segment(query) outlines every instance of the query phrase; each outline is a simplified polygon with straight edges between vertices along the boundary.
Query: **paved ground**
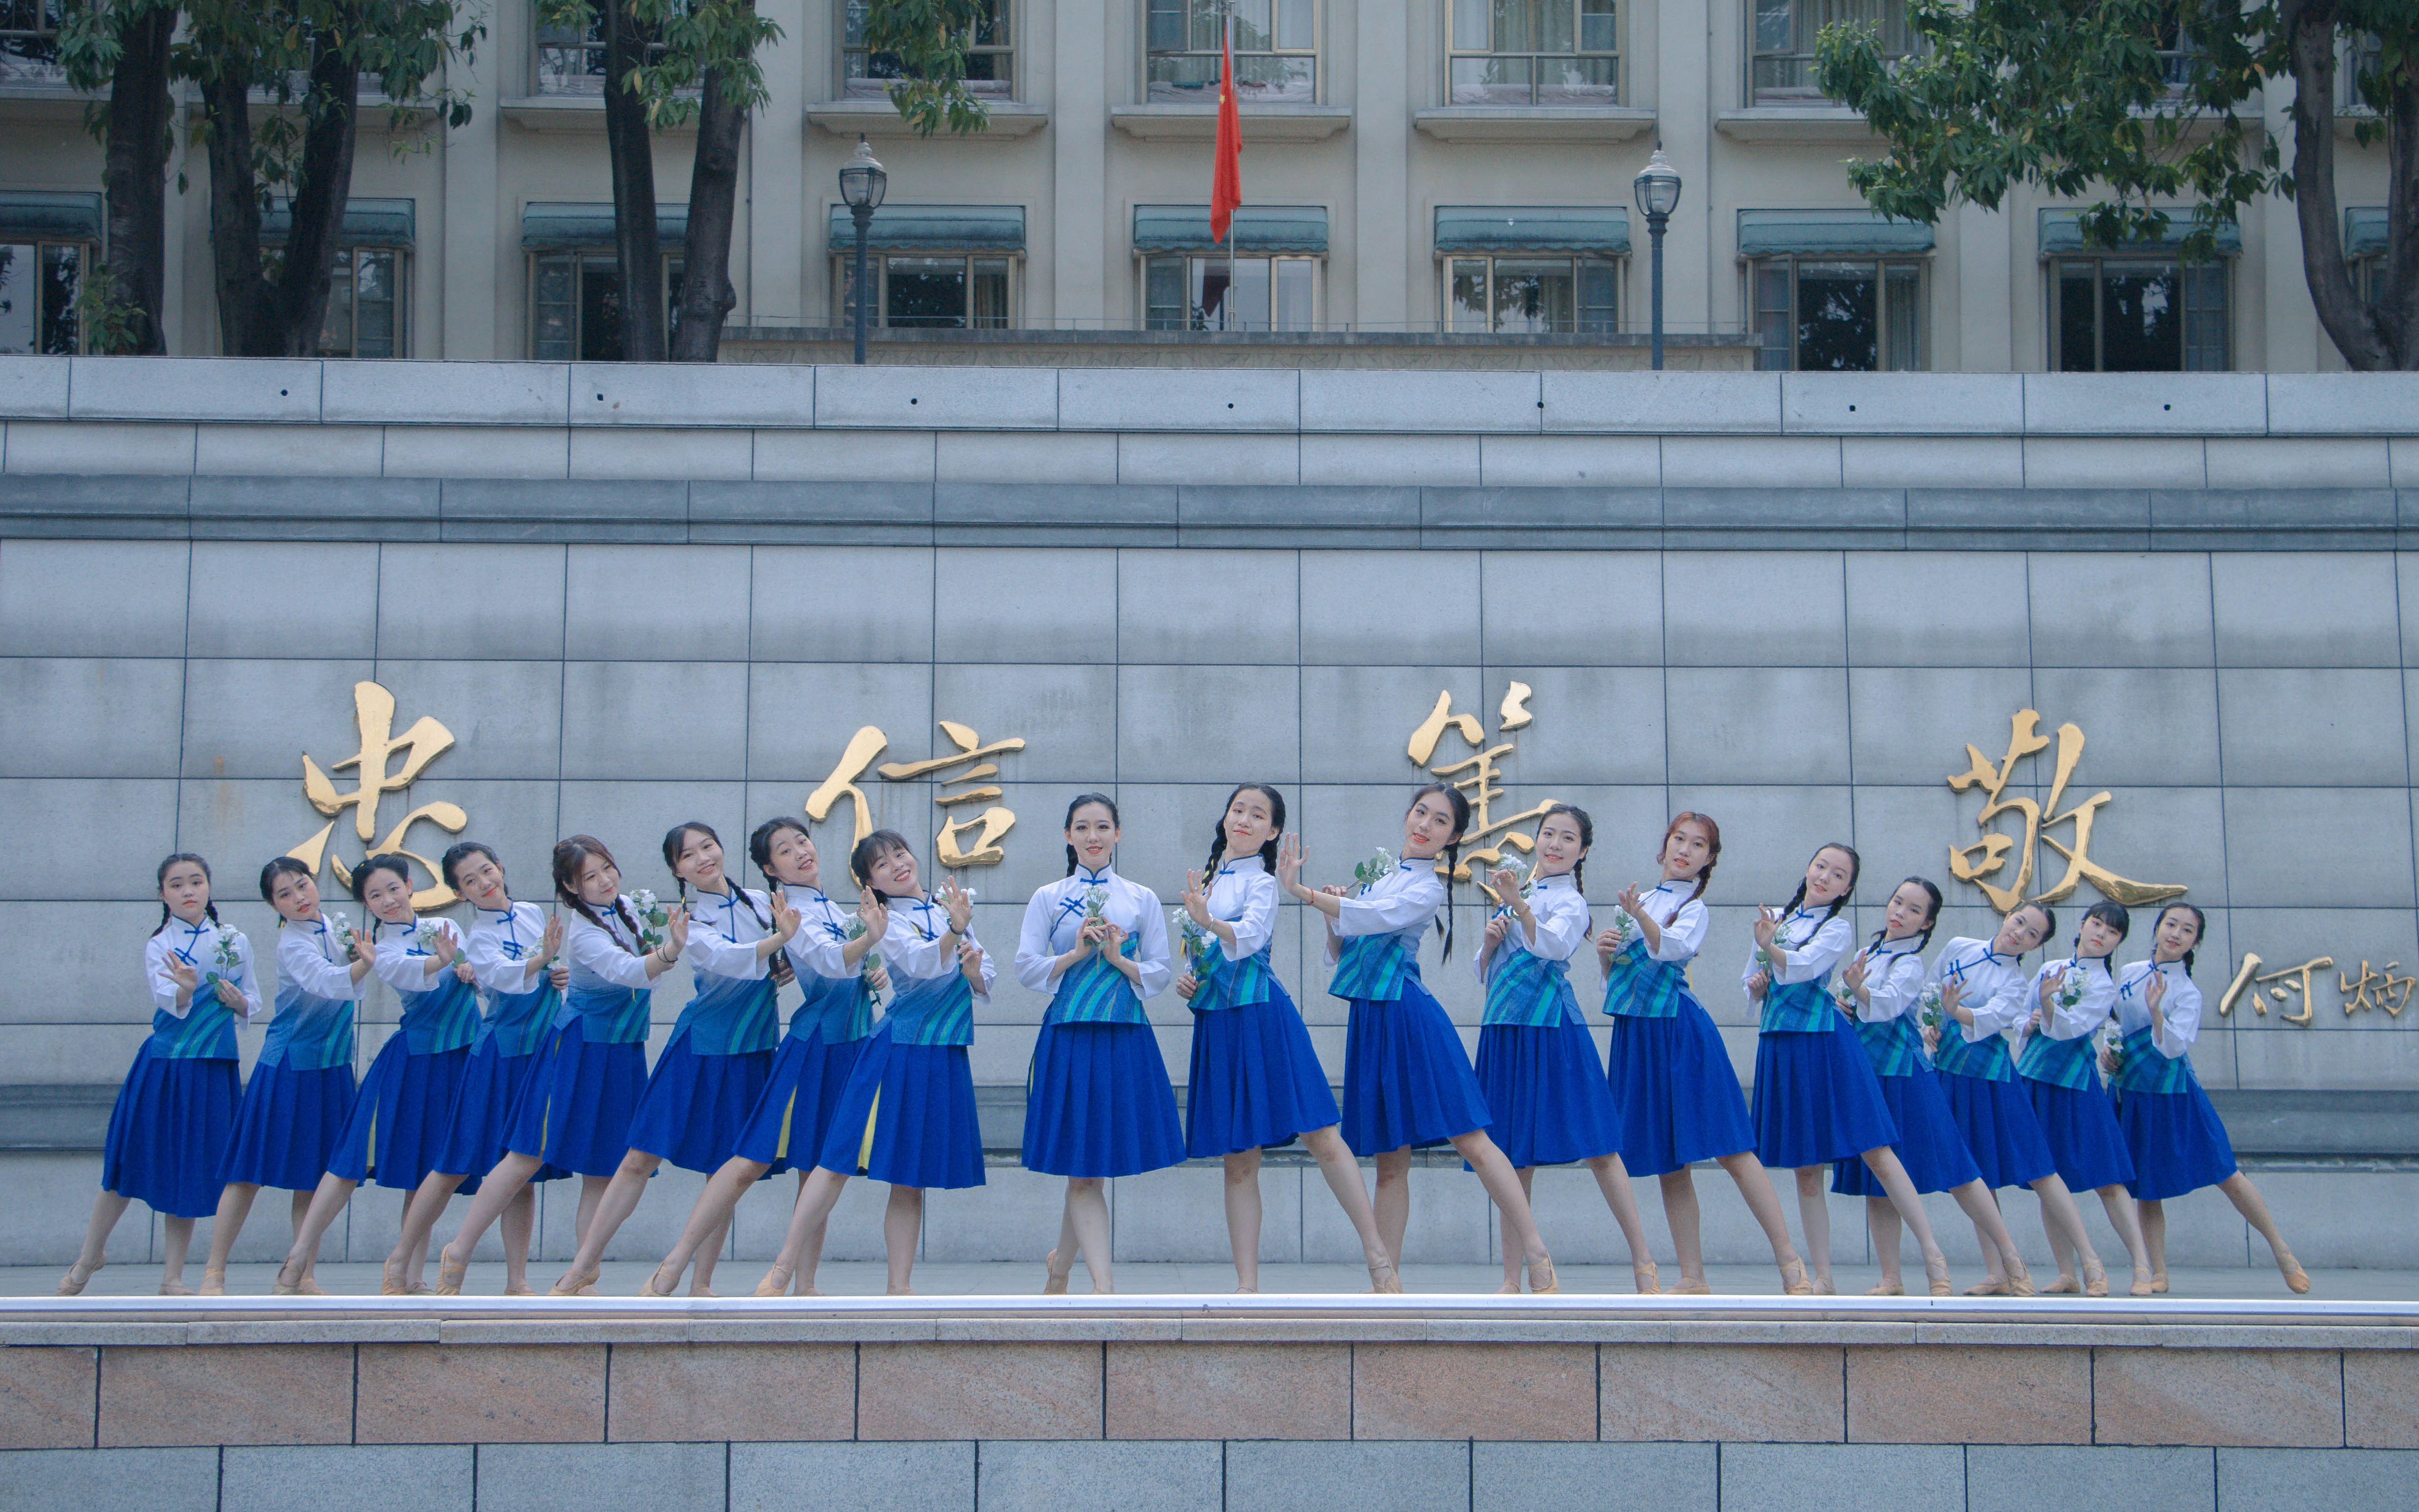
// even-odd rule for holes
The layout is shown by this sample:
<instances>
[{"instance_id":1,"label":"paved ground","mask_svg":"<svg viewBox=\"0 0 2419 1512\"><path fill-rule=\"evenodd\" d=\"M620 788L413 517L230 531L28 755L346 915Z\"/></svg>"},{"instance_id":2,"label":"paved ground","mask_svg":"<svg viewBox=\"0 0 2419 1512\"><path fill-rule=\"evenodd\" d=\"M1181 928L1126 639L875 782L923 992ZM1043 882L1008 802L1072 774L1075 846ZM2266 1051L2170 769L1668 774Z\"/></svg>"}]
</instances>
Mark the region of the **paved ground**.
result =
<instances>
[{"instance_id":1,"label":"paved ground","mask_svg":"<svg viewBox=\"0 0 2419 1512\"><path fill-rule=\"evenodd\" d=\"M1007 1295L1040 1290L1040 1265L932 1262L916 1268L916 1288L921 1295ZM1127 1263L1117 1268L1117 1288L1126 1294L1224 1294L1234 1289L1232 1270L1209 1264ZM2273 1271L2232 1268L2175 1271L2171 1295L2203 1299L2288 1300L2290 1296ZM2314 1272L2313 1300L2419 1301L2419 1271L2339 1270ZM1268 1265L1261 1272L1262 1292L1329 1293L1359 1291L1366 1287L1365 1272L1343 1265ZM1501 1270L1472 1266L1420 1265L1406 1269L1407 1289L1421 1294L1491 1293L1501 1282ZM885 1267L870 1262L830 1262L822 1268L818 1286L828 1295L878 1295L885 1289ZM160 1274L153 1264L111 1265L94 1278L86 1295L151 1295ZM1626 1293L1633 1289L1628 1268L1568 1265L1559 1271L1565 1293ZM1769 1268L1713 1267L1707 1280L1718 1294L1778 1295L1779 1279ZM373 1295L378 1287L378 1268L368 1264L321 1265L319 1283L334 1295ZM51 1294L61 1273L55 1268L0 1267L0 1297ZM726 1260L717 1272L717 1290L727 1296L747 1296L764 1269L760 1260ZM606 1265L601 1287L608 1294L635 1295L649 1273L643 1262ZM270 1289L273 1267L239 1264L230 1270L230 1294L265 1295ZM1879 1279L1874 1268L1842 1266L1834 1274L1840 1293L1858 1296ZM502 1286L501 1266L480 1265L471 1273L470 1291L494 1295ZM532 1266L532 1281L542 1291L561 1271L559 1263ZM1071 1287L1079 1294L1089 1289L1080 1267ZM1958 1272L1960 1288L1979 1279L1977 1272ZM2127 1277L2120 1271L2114 1280L2120 1296ZM188 1284L198 1282L199 1266L187 1271ZM1920 1290L1920 1271L1909 1275Z\"/></svg>"}]
</instances>

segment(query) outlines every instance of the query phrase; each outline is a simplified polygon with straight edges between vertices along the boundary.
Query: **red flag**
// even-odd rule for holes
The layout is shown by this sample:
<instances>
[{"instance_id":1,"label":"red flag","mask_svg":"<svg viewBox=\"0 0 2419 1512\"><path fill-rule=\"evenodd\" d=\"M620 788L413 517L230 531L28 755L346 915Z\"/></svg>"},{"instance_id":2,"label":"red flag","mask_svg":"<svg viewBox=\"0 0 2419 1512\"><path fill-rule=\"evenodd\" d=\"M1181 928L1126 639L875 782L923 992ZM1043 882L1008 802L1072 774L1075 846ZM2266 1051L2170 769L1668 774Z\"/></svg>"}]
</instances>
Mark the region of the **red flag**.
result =
<instances>
[{"instance_id":1,"label":"red flag","mask_svg":"<svg viewBox=\"0 0 2419 1512\"><path fill-rule=\"evenodd\" d=\"M1240 205L1240 157L1241 145L1239 108L1236 93L1230 26L1222 41L1224 50L1210 224L1213 239L1224 242L1228 236L1233 211Z\"/></svg>"}]
</instances>

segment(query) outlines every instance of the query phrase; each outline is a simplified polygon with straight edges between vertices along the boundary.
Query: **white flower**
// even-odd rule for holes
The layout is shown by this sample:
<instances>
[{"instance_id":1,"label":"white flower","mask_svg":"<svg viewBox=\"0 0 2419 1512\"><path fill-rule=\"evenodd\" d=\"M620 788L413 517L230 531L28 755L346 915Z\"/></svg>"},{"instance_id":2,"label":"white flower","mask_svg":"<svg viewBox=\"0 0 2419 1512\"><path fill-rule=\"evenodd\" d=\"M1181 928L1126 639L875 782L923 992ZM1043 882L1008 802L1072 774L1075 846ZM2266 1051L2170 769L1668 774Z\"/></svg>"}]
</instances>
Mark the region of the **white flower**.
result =
<instances>
[{"instance_id":1,"label":"white flower","mask_svg":"<svg viewBox=\"0 0 2419 1512\"><path fill-rule=\"evenodd\" d=\"M1943 1000L1940 988L1935 984L1926 984L1919 996L1918 1008L1919 1022L1926 1027L1937 1026L1943 1017Z\"/></svg>"},{"instance_id":2,"label":"white flower","mask_svg":"<svg viewBox=\"0 0 2419 1512\"><path fill-rule=\"evenodd\" d=\"M1103 916L1105 907L1109 900L1109 889L1103 885L1096 884L1087 888L1085 897L1085 918L1086 922L1101 919Z\"/></svg>"},{"instance_id":3,"label":"white flower","mask_svg":"<svg viewBox=\"0 0 2419 1512\"><path fill-rule=\"evenodd\" d=\"M1370 859L1356 866L1353 873L1355 885L1364 892L1395 870L1398 863L1389 851L1379 847Z\"/></svg>"}]
</instances>

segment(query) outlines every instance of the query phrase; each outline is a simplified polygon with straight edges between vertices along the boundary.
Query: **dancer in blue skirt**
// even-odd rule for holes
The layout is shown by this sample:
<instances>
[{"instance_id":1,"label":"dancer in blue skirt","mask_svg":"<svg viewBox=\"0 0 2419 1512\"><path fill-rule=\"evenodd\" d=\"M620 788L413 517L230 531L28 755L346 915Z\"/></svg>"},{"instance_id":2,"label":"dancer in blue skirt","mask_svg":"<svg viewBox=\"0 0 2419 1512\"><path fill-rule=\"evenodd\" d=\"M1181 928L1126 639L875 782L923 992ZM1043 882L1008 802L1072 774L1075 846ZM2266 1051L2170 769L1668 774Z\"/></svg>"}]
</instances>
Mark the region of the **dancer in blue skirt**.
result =
<instances>
[{"instance_id":1,"label":"dancer in blue skirt","mask_svg":"<svg viewBox=\"0 0 2419 1512\"><path fill-rule=\"evenodd\" d=\"M2128 933L2130 920L2123 904L2104 901L2084 914L2070 959L2045 962L2035 976L2031 996L2034 1006L2020 1032L2017 1067L2059 1174L2071 1191L2097 1190L2110 1222L2130 1252L2134 1269L2131 1295L2151 1296L2152 1275L2135 1209L2124 1188L2134 1177L2132 1160L2095 1069L2095 1032L2113 1016L2118 995L2110 959ZM2077 1283L2070 1251L2054 1229L2049 1235L2060 1275L2050 1291L2072 1291Z\"/></svg>"},{"instance_id":2,"label":"dancer in blue skirt","mask_svg":"<svg viewBox=\"0 0 2419 1512\"><path fill-rule=\"evenodd\" d=\"M750 837L750 857L799 915L801 926L785 948L785 956L805 995L776 1054L769 1077L736 1142L735 1151L701 1191L681 1238L641 1294L670 1296L692 1257L726 1225L736 1203L756 1180L796 1165L802 1190L871 1026L875 999L888 982L876 950L887 930L887 913L869 889L853 916L821 890L818 851L803 823L784 815L761 825ZM809 1234L793 1284L800 1295L817 1295L812 1276L824 1240L820 1231Z\"/></svg>"},{"instance_id":3,"label":"dancer in blue skirt","mask_svg":"<svg viewBox=\"0 0 2419 1512\"><path fill-rule=\"evenodd\" d=\"M994 965L971 931L973 895L951 880L942 883L937 903L920 887L917 863L905 839L893 830L876 830L855 845L851 872L886 911L888 924L880 948L899 993L859 1053L811 1173L802 1186L780 1253L757 1289L759 1295L782 1295L801 1270L808 1240L819 1236L848 1179L860 1174L891 1184L884 1223L890 1295L911 1295L912 1269L920 1234L926 1188L952 1189L983 1185L983 1151L968 1055L977 1000L988 1005Z\"/></svg>"},{"instance_id":4,"label":"dancer in blue skirt","mask_svg":"<svg viewBox=\"0 0 2419 1512\"><path fill-rule=\"evenodd\" d=\"M1355 1160L1338 1132L1340 1114L1302 1019L1270 962L1279 901L1274 868L1287 814L1283 797L1272 786L1249 782L1235 788L1216 826L1204 869L1188 872L1182 905L1190 925L1185 969L1175 985L1194 1014L1187 1100L1186 1149L1191 1158L1223 1158L1225 1215L1240 1292L1256 1293L1262 1210L1258 1181L1264 1149L1301 1138L1362 1240L1374 1292L1402 1290Z\"/></svg>"},{"instance_id":5,"label":"dancer in blue skirt","mask_svg":"<svg viewBox=\"0 0 2419 1512\"><path fill-rule=\"evenodd\" d=\"M1900 1133L1852 1023L1838 1012L1826 980L1853 942L1852 927L1840 915L1854 888L1861 860L1852 848L1834 842L1818 848L1788 905L1763 908L1753 927L1756 947L1741 974L1748 997L1761 1008L1753 1110L1760 1161L1768 1168L1794 1168L1817 1294L1831 1294L1829 1219L1822 1180L1833 1161L1861 1156L1919 1242L1933 1296L1950 1294L1949 1271L1918 1197L1891 1146Z\"/></svg>"},{"instance_id":6,"label":"dancer in blue skirt","mask_svg":"<svg viewBox=\"0 0 2419 1512\"><path fill-rule=\"evenodd\" d=\"M1784 1288L1791 1295L1811 1294L1811 1285L1791 1241L1776 1192L1754 1152L1755 1139L1743 1093L1718 1030L1688 987L1687 965L1702 948L1710 918L1703 899L1720 855L1720 830L1709 816L1684 810L1671 821L1656 857L1662 881L1643 894L1634 882L1622 892L1613 925L1596 936L1596 955L1605 978L1604 1013L1613 1016L1607 1073L1623 1112L1623 1163L1633 1173L1656 1176L1682 1276L1674 1294L1708 1294L1701 1244L1700 1210L1689 1165L1700 1160L1715 1160L1733 1179L1773 1248Z\"/></svg>"},{"instance_id":7,"label":"dancer in blue skirt","mask_svg":"<svg viewBox=\"0 0 2419 1512\"><path fill-rule=\"evenodd\" d=\"M2223 1124L2194 1072L2188 1054L2201 1027L2203 996L2191 980L2195 949L2202 937L2205 918L2196 906L2177 902L2164 908L2154 925L2152 957L2126 966L2118 978L2117 1015L2123 1046L2103 1057L2136 1177L2128 1188L2135 1197L2155 1294L2168 1291L2164 1200L2207 1186L2216 1185L2266 1241L2290 1291L2307 1293L2311 1280L2288 1247L2258 1190L2239 1168Z\"/></svg>"},{"instance_id":8,"label":"dancer in blue skirt","mask_svg":"<svg viewBox=\"0 0 2419 1512\"><path fill-rule=\"evenodd\" d=\"M1456 1030L1419 979L1418 949L1431 920L1436 922L1450 959L1452 926L1448 887L1470 818L1469 800L1454 786L1432 782L1416 790L1403 822L1402 857L1372 860L1381 873L1350 889L1336 885L1315 890L1300 881L1304 856L1299 834L1287 834L1279 851L1278 878L1286 892L1326 916L1326 958L1336 966L1329 993L1350 1002L1342 1132L1355 1153L1375 1158L1378 1178L1374 1210L1389 1255L1400 1256L1408 1224L1410 1148L1451 1142L1476 1173L1519 1249L1532 1292L1558 1291L1553 1267L1518 1177L1487 1131L1492 1119Z\"/></svg>"},{"instance_id":9,"label":"dancer in blue skirt","mask_svg":"<svg viewBox=\"0 0 2419 1512\"><path fill-rule=\"evenodd\" d=\"M678 961L690 934L687 915L681 907L644 915L620 891L622 876L609 850L595 837L575 834L556 845L552 869L557 903L573 910L563 939L570 968L566 1001L539 1043L504 1140L506 1153L485 1177L455 1238L440 1255L438 1294L458 1294L478 1242L532 1179L551 1165L583 1177L576 1232L585 1235L610 1180L629 1149L630 1121L646 1082L645 1045L650 1027L653 981Z\"/></svg>"},{"instance_id":10,"label":"dancer in blue skirt","mask_svg":"<svg viewBox=\"0 0 2419 1512\"><path fill-rule=\"evenodd\" d=\"M470 1050L470 1059L436 1164L411 1200L397 1243L384 1265L381 1295L419 1293L427 1240L447 1203L467 1180L475 1193L479 1177L504 1158L507 1132L538 1045L551 1027L570 976L562 957L562 923L531 903L510 900L501 865L491 847L474 841L456 843L444 854L439 868L446 882L473 908L473 920L462 951L486 1007ZM524 1184L501 1215L508 1295L531 1295L525 1268L534 1227L535 1191ZM548 1165L532 1179L542 1182L569 1173Z\"/></svg>"},{"instance_id":11,"label":"dancer in blue skirt","mask_svg":"<svg viewBox=\"0 0 2419 1512\"><path fill-rule=\"evenodd\" d=\"M275 1295L295 1295L316 1264L321 1238L362 1181L370 1180L405 1194L401 1217L408 1212L410 1198L438 1164L480 1023L473 971L460 959L461 933L449 919L416 920L408 859L398 854L371 856L353 875L350 890L370 915L370 939L380 947L372 969L397 995L399 1021L369 1069L302 1225L272 1287Z\"/></svg>"},{"instance_id":12,"label":"dancer in blue skirt","mask_svg":"<svg viewBox=\"0 0 2419 1512\"><path fill-rule=\"evenodd\" d=\"M1535 874L1525 886L1511 867L1495 871L1486 884L1497 902L1473 964L1487 995L1476 1064L1477 1078L1494 1120L1488 1132L1518 1174L1524 1193L1532 1193L1535 1165L1585 1163L1629 1245L1637 1292L1657 1294L1657 1273L1620 1151L1620 1110L1568 980L1568 961L1590 941L1590 915L1583 890L1583 863L1594 836L1591 816L1576 807L1558 803L1545 810L1535 835ZM1518 1257L1505 1231L1503 1293L1518 1292Z\"/></svg>"},{"instance_id":13,"label":"dancer in blue skirt","mask_svg":"<svg viewBox=\"0 0 2419 1512\"><path fill-rule=\"evenodd\" d=\"M354 1022L362 980L372 970L378 948L338 916L332 922L321 913L319 894L310 869L290 855L270 861L260 875L261 893L281 917L277 960L280 983L275 1012L239 1111L236 1127L218 1175L224 1185L215 1217L202 1295L222 1295L229 1257L261 1185L284 1187L292 1192L292 1220L299 1238L313 1196L346 1122L355 1097ZM322 1294L306 1272L297 1288L302 1294Z\"/></svg>"},{"instance_id":14,"label":"dancer in blue skirt","mask_svg":"<svg viewBox=\"0 0 2419 1512\"><path fill-rule=\"evenodd\" d=\"M558 1295L587 1294L597 1279L605 1249L663 1162L711 1176L731 1159L747 1118L768 1080L779 1024L773 965L800 930L800 917L784 897L754 892L726 875L724 852L712 827L689 821L668 831L661 851L680 885L681 905L690 919L687 950L692 959L693 995L672 1029L631 1117L628 1149L582 1234L578 1252L552 1291ZM697 1251L691 1296L707 1297L728 1217Z\"/></svg>"},{"instance_id":15,"label":"dancer in blue skirt","mask_svg":"<svg viewBox=\"0 0 2419 1512\"><path fill-rule=\"evenodd\" d=\"M1102 1180L1163 1168L1185 1160L1184 1135L1161 1050L1143 1004L1164 988L1172 976L1165 921L1156 894L1114 872L1114 854L1122 834L1115 803L1103 794L1086 793L1071 801L1065 823L1067 875L1032 895L1023 921L1016 962L1019 981L1029 990L1051 995L1031 1062L1022 1149L1026 1169L1068 1178L1059 1242L1046 1258L1044 1294L1063 1294L1079 1252L1098 1294L1113 1291L1109 1219Z\"/></svg>"},{"instance_id":16,"label":"dancer in blue skirt","mask_svg":"<svg viewBox=\"0 0 2419 1512\"><path fill-rule=\"evenodd\" d=\"M1929 983L1940 992L1940 1021L1924 1031L1945 1099L1987 1188L2028 1185L2040 1199L2043 1227L2077 1248L2083 1258L2083 1286L2088 1295L2105 1296L2108 1283L2072 1196L2060 1178L2030 1102L2018 1083L2008 1034L2030 1014L2029 974L2021 969L2021 957L2057 931L2055 913L2044 904L2030 901L2009 912L1992 939L1952 938L1935 962ZM2031 1295L2029 1279L2012 1243L2004 1243L1978 1224L1977 1236L1987 1271L1984 1281L1967 1289L1966 1295Z\"/></svg>"},{"instance_id":17,"label":"dancer in blue skirt","mask_svg":"<svg viewBox=\"0 0 2419 1512\"><path fill-rule=\"evenodd\" d=\"M140 1198L162 1217L163 1265L160 1295L192 1295L181 1278L195 1219L215 1212L222 1191L218 1171L233 1130L239 1091L235 1023L252 1019L262 1006L247 939L220 923L210 898L210 871L202 856L181 852L162 861L156 877L164 915L145 947L145 980L154 1004L153 1030L139 1049L114 1107L106 1135L102 1179L80 1255L57 1286L59 1295L78 1296L105 1262L105 1243L131 1201Z\"/></svg>"},{"instance_id":18,"label":"dancer in blue skirt","mask_svg":"<svg viewBox=\"0 0 2419 1512\"><path fill-rule=\"evenodd\" d=\"M1926 1053L1919 1017L1926 996L1923 955L1943 901L1937 886L1921 877L1909 877L1894 891L1886 908L1884 926L1841 972L1841 1011L1851 1018L1871 1059L1900 1138L1891 1145L1917 1193L1949 1192L1984 1239L1984 1253L2014 1257L2016 1246L1952 1115ZM1900 1266L1901 1225L1897 1209L1865 1161L1857 1157L1834 1162L1833 1191L1865 1196L1869 1229L1883 1279L1868 1295L1903 1295ZM2006 1281L2015 1295L2031 1295L2030 1279L2017 1259Z\"/></svg>"}]
</instances>

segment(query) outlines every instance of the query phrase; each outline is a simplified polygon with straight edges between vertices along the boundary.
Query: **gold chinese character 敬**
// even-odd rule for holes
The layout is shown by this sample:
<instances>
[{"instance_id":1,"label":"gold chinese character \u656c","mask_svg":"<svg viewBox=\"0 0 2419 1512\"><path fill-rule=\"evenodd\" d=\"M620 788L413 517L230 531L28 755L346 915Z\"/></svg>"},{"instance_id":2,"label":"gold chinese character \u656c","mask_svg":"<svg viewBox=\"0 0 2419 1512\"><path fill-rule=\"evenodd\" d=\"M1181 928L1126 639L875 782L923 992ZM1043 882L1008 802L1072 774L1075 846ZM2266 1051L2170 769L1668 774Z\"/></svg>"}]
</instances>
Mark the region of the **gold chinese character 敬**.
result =
<instances>
[{"instance_id":1,"label":"gold chinese character \u656c","mask_svg":"<svg viewBox=\"0 0 2419 1512\"><path fill-rule=\"evenodd\" d=\"M287 853L317 873L324 857L339 885L350 887L351 871L328 850L339 816L347 807L354 810L356 833L369 854L400 854L420 864L435 879L432 887L413 892L413 908L424 911L450 906L457 895L444 883L436 862L405 848L405 838L413 825L425 819L456 835L468 825L467 813L456 805L439 800L409 809L379 843L367 844L377 832L377 814L385 795L404 793L435 758L453 747L454 735L434 717L423 716L399 737L392 734L395 707L393 696L379 684L365 681L354 685L356 715L362 744L357 753L322 771L306 751L302 756L304 794L315 810L331 818L316 835ZM359 780L354 790L340 793L327 773L343 771L353 768ZM389 769L399 755L401 766Z\"/></svg>"},{"instance_id":2,"label":"gold chinese character \u656c","mask_svg":"<svg viewBox=\"0 0 2419 1512\"><path fill-rule=\"evenodd\" d=\"M2181 896L2189 889L2183 885L2145 884L2117 875L2089 857L2094 816L2113 796L2103 790L2062 813L2056 811L2084 748L2086 737L2078 726L2068 722L2057 729L2057 753L2053 784L2046 803L2005 794L2018 762L2049 748L2049 739L2038 733L2039 712L2026 708L2013 715L2007 754L1995 765L1978 748L1968 744L1969 769L1947 779L1951 790L1961 793L1979 786L1987 796L1977 821L1985 837L1976 843L1949 850L1949 866L1954 877L1978 885L2000 913L2008 913L2026 902L2054 903L2070 895L2086 880L2110 901L2139 907ZM2028 897L2038 844L2046 844L2068 860L2066 872L2053 887ZM2022 840L1988 829L1991 821L2002 812L2016 812L2024 820ZM2006 868L2012 851L2017 866L2012 886L2002 887L1984 880ZM2047 836L2048 827L2073 825L2072 846Z\"/></svg>"},{"instance_id":3,"label":"gold chinese character \u656c","mask_svg":"<svg viewBox=\"0 0 2419 1512\"><path fill-rule=\"evenodd\" d=\"M1441 692L1427 717L1414 731L1406 748L1410 760L1462 791L1471 806L1471 823L1462 839L1466 846L1501 835L1501 840L1468 850L1453 872L1453 880L1469 881L1472 861L1500 862L1505 843L1524 852L1533 849L1533 840L1511 830L1516 825L1540 816L1558 800L1549 798L1528 810L1500 818L1491 817L1491 804L1502 797L1499 759L1517 751L1517 741L1488 746L1483 725L1473 715L1453 713L1450 690ZM1512 682L1498 710L1497 736L1528 726L1534 717L1525 704L1533 692L1528 684ZM1460 761L1429 764L1446 731L1456 731L1475 753Z\"/></svg>"},{"instance_id":4,"label":"gold chinese character \u656c","mask_svg":"<svg viewBox=\"0 0 2419 1512\"><path fill-rule=\"evenodd\" d=\"M963 764L967 769L940 780L944 788L960 784L958 791L936 793L935 804L946 811L963 805L984 803L991 805L968 819L946 818L935 838L936 858L943 867L957 868L999 864L1006 856L1000 842L1016 823L1015 813L995 802L1004 791L988 780L998 777L997 765L982 758L1023 750L1026 743L1020 736L985 744L972 727L943 719L937 725L957 748L955 753L922 762L885 764L877 771L887 781L910 780ZM877 726L864 726L855 733L830 776L806 799L805 812L816 822L826 818L841 795L853 800L854 843L872 831L871 809L858 780L886 747L887 737ZM971 849L961 845L959 836L972 831L975 837Z\"/></svg>"}]
</instances>

